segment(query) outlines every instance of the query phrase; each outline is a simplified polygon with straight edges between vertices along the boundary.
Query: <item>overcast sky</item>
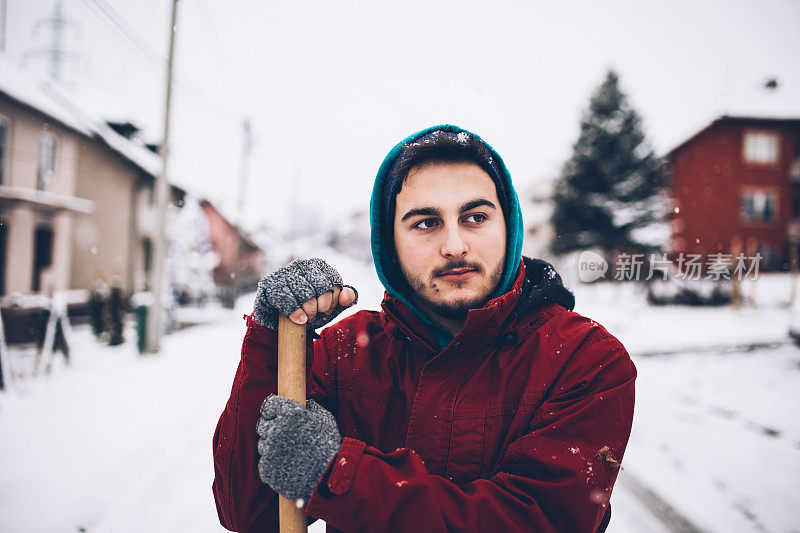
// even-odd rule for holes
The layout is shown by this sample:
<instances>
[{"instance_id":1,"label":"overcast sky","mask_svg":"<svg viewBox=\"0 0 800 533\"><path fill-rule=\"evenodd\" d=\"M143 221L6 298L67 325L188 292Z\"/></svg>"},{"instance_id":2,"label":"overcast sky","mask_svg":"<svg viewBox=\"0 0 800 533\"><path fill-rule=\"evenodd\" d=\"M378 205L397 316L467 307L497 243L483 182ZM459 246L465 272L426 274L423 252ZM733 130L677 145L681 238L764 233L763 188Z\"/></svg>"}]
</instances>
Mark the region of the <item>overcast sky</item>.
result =
<instances>
[{"instance_id":1,"label":"overcast sky","mask_svg":"<svg viewBox=\"0 0 800 533\"><path fill-rule=\"evenodd\" d=\"M177 182L230 208L235 204L242 164L242 119L251 119L254 132L245 214L249 225L265 222L285 228L298 212L326 224L354 209L367 207L374 175L385 153L404 136L435 123L454 123L477 132L503 155L520 192L534 182L556 176L578 134L579 117L608 68L616 69L655 149L661 154L722 113L800 117L800 1L536 2L494 1L293 2L180 0L176 65L178 82L174 101L172 174ZM64 13L75 25L65 33L64 46L77 54L77 61L64 63L64 75L76 98L96 116L139 123L150 140L158 140L162 130L164 72L170 0L62 0ZM35 21L52 14L55 0L8 0L7 56L21 60L26 53L49 47L52 34L44 26L33 32ZM46 56L31 55L25 68L46 72ZM771 76L781 81L778 90L768 94L761 86Z\"/></svg>"}]
</instances>

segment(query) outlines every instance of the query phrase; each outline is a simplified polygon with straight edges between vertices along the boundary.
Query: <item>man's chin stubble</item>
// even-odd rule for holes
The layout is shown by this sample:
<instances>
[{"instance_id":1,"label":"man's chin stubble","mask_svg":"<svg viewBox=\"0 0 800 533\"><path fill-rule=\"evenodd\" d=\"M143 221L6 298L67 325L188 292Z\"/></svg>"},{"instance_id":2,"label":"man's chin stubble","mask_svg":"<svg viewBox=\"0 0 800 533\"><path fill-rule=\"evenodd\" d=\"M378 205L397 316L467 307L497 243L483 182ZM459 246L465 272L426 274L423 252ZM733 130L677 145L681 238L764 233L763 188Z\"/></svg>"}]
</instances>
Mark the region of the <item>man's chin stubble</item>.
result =
<instances>
[{"instance_id":1,"label":"man's chin stubble","mask_svg":"<svg viewBox=\"0 0 800 533\"><path fill-rule=\"evenodd\" d=\"M427 306L436 314L444 318L454 320L462 320L466 319L469 310L483 307L488 300L487 298L479 298L474 300L460 303L436 302L432 302L426 299Z\"/></svg>"},{"instance_id":2,"label":"man's chin stubble","mask_svg":"<svg viewBox=\"0 0 800 533\"><path fill-rule=\"evenodd\" d=\"M422 295L422 291L417 291L417 297L433 312L443 318L454 320L465 320L470 309L476 309L484 307L489 300L491 295L494 291L499 280L493 279L492 289L485 294L469 300L457 302L449 302L445 300L434 301ZM465 282L453 283L455 289L460 289L467 283ZM440 290L436 287L436 283L432 283L431 286L435 292L440 294Z\"/></svg>"},{"instance_id":3,"label":"man's chin stubble","mask_svg":"<svg viewBox=\"0 0 800 533\"><path fill-rule=\"evenodd\" d=\"M419 279L411 279L407 278L410 286L414 292L414 299L432 312L443 318L453 320L465 320L470 309L475 309L484 307L496 289L502 275L502 264L491 274L491 289L485 295L466 301L454 304L446 301L432 301L424 295L426 283ZM437 285L437 281L435 277L429 285L435 294L441 294L441 290ZM453 283L453 288L460 289L469 282L467 281L462 281Z\"/></svg>"}]
</instances>

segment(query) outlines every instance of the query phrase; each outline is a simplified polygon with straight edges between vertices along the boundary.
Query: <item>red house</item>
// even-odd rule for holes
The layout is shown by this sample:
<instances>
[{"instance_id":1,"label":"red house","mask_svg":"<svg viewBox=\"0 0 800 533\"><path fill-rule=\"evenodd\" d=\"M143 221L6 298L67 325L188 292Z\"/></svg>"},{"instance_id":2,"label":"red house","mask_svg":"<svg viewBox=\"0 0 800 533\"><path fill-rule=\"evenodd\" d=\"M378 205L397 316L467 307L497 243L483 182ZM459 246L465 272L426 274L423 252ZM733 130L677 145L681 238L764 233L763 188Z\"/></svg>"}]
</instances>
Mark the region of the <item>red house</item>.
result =
<instances>
[{"instance_id":1,"label":"red house","mask_svg":"<svg viewBox=\"0 0 800 533\"><path fill-rule=\"evenodd\" d=\"M208 200L200 200L200 207L208 222L209 238L212 248L219 258L219 262L213 270L212 274L215 283L223 292L233 284L234 278L238 273L238 284L239 290L254 290L265 267L265 256L264 251L233 224Z\"/></svg>"},{"instance_id":2,"label":"red house","mask_svg":"<svg viewBox=\"0 0 800 533\"><path fill-rule=\"evenodd\" d=\"M702 254L704 263L710 254L744 254L751 257L761 253L760 271L786 269L790 266L790 241L797 247L800 240L800 150L800 119L776 119L722 116L668 153L667 158L671 168L671 186L674 205L671 251L673 258L679 254Z\"/></svg>"}]
</instances>

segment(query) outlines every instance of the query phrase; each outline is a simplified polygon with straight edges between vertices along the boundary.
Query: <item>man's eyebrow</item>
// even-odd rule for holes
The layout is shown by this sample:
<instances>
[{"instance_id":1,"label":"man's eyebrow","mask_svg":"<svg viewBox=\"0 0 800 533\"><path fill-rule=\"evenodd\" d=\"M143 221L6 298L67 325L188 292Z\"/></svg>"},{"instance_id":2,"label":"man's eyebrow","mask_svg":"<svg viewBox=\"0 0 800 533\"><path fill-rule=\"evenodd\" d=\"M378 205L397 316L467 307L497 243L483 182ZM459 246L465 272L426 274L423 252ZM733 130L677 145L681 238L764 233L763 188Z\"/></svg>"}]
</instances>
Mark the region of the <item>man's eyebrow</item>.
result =
<instances>
[{"instance_id":1,"label":"man's eyebrow","mask_svg":"<svg viewBox=\"0 0 800 533\"><path fill-rule=\"evenodd\" d=\"M410 210L403 215L401 222L403 222L412 217L420 215L427 216L441 216L441 212L439 209L431 207L423 207L421 208L415 208Z\"/></svg>"},{"instance_id":2,"label":"man's eyebrow","mask_svg":"<svg viewBox=\"0 0 800 533\"><path fill-rule=\"evenodd\" d=\"M442 213L440 209L432 207L421 207L412 209L405 213L401 219L401 222L406 220L414 216L437 216L441 217ZM496 209L495 203L483 198L467 201L459 207L459 213L463 213L481 206L487 206Z\"/></svg>"},{"instance_id":3,"label":"man's eyebrow","mask_svg":"<svg viewBox=\"0 0 800 533\"><path fill-rule=\"evenodd\" d=\"M465 202L459 209L459 213L463 213L481 206L487 206L496 209L495 204L488 200L483 198Z\"/></svg>"}]
</instances>

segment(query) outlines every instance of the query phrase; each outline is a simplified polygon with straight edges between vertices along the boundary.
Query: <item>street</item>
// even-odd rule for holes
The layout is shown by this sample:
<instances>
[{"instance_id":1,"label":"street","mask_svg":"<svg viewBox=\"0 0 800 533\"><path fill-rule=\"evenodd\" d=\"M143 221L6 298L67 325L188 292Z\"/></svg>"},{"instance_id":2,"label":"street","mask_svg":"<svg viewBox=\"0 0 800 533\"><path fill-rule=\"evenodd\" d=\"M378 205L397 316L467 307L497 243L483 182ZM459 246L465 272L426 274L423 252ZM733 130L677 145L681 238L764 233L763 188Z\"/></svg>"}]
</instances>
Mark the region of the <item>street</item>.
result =
<instances>
[{"instance_id":1,"label":"street","mask_svg":"<svg viewBox=\"0 0 800 533\"><path fill-rule=\"evenodd\" d=\"M58 359L51 376L17 378L0 398L0 529L7 531L220 531L210 487L213 476L211 438L218 417L228 397L244 329L243 314L250 304L244 296L236 310L221 314L215 322L170 334L157 356L136 355L130 329L127 344L113 348L96 344L87 326L73 329L73 362L67 368ZM774 347L727 351L717 348L648 355L631 354L639 371L634 429L612 499L611 532L696 531L798 531L800 524L793 507L792 485L800 476L800 411L796 384L800 365L800 351L785 339L775 339ZM603 315L601 287L591 297L596 315ZM675 310L654 308L647 320L654 320ZM370 305L377 293L366 288L362 305ZM708 313L704 309L683 309L683 315ZM629 343L645 354L644 339ZM323 524L316 523L311 531L323 531ZM724 338L707 342L719 344Z\"/></svg>"}]
</instances>

